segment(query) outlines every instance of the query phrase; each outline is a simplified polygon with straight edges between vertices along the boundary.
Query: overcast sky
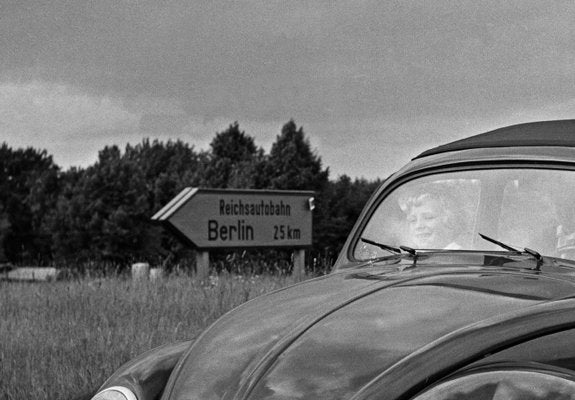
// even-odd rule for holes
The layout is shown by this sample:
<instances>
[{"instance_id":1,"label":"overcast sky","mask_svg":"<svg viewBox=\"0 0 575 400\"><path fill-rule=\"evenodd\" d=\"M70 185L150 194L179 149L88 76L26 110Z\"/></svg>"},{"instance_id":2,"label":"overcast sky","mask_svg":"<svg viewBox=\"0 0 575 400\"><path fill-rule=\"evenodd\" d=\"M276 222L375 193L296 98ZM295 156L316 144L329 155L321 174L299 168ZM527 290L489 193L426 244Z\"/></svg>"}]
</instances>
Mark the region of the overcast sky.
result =
<instances>
[{"instance_id":1,"label":"overcast sky","mask_svg":"<svg viewBox=\"0 0 575 400\"><path fill-rule=\"evenodd\" d=\"M303 128L333 179L342 174L369 178L384 177L427 148L501 126L534 120L575 118L575 1L449 1L225 0L54 0L48 1L0 0L0 140L15 148L30 146L47 150L62 168L91 165L104 145L138 143L144 138L179 139L205 150L216 133L224 130L235 121L267 151L284 125L290 118Z\"/></svg>"}]
</instances>

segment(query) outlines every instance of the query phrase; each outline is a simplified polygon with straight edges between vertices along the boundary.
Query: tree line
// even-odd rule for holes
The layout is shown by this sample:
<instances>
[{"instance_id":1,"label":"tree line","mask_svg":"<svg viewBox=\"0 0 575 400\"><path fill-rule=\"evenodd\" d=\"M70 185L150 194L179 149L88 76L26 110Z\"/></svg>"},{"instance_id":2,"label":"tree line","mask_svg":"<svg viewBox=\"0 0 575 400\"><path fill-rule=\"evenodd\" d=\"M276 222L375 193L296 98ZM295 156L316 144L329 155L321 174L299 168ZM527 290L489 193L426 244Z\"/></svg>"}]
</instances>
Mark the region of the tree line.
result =
<instances>
[{"instance_id":1,"label":"tree line","mask_svg":"<svg viewBox=\"0 0 575 400\"><path fill-rule=\"evenodd\" d=\"M63 171L46 151L32 148L14 149L4 142L0 147L0 262L43 265L62 264L69 266L104 265L126 266L135 261L145 261L170 267L192 252L162 228L151 221L150 217L185 187L297 190L312 190L316 192L316 208L313 215L313 247L309 264L311 269L323 269L335 257L368 198L380 182L341 176L335 181L329 180L329 170L322 165L321 157L313 151L303 129L291 120L282 127L268 154L235 122L214 137L208 150L199 151L184 141L163 141L145 139L137 145L127 145L123 152L116 146L107 146L99 152L97 162L85 168L73 167Z\"/></svg>"}]
</instances>

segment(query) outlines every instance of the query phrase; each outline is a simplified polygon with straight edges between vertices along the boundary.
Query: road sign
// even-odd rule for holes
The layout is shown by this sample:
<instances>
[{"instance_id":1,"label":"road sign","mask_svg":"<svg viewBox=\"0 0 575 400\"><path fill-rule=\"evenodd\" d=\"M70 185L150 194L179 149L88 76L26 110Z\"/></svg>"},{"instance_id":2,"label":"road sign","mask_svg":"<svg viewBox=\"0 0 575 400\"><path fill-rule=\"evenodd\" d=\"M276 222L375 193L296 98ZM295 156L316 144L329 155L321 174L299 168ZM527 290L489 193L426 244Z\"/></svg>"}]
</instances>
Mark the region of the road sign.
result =
<instances>
[{"instance_id":1,"label":"road sign","mask_svg":"<svg viewBox=\"0 0 575 400\"><path fill-rule=\"evenodd\" d=\"M162 221L189 240L193 245L200 249L221 248L287 247L298 248L310 246L312 242L312 216L314 191L239 190L186 188L151 218L156 221Z\"/></svg>"}]
</instances>

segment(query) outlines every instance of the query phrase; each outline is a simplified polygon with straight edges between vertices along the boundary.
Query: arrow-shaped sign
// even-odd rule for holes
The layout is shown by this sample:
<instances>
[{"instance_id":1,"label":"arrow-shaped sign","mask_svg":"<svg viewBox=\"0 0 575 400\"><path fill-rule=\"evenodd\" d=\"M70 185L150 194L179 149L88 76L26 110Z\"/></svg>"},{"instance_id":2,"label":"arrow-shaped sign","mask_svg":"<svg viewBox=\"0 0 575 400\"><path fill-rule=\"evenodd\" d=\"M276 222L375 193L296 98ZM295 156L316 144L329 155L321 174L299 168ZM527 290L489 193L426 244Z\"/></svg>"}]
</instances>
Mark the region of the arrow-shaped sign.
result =
<instances>
[{"instance_id":1,"label":"arrow-shaped sign","mask_svg":"<svg viewBox=\"0 0 575 400\"><path fill-rule=\"evenodd\" d=\"M237 190L186 188L153 216L152 220L161 221L184 236L195 246L200 249L219 248L267 247L303 247L310 246L312 242L312 216L314 191Z\"/></svg>"}]
</instances>

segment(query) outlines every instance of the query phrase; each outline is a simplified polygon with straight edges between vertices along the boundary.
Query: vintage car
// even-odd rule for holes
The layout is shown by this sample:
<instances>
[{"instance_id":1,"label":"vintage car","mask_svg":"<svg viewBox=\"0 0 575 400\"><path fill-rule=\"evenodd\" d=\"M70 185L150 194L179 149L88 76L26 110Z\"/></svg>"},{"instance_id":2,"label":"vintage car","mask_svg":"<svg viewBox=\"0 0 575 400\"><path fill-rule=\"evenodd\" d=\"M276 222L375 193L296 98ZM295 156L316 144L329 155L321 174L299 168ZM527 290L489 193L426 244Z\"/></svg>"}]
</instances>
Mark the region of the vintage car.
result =
<instances>
[{"instance_id":1,"label":"vintage car","mask_svg":"<svg viewBox=\"0 0 575 400\"><path fill-rule=\"evenodd\" d=\"M330 274L254 299L226 314L194 341L171 344L148 352L123 366L103 384L95 400L282 399L538 399L575 399L575 119L529 123L506 127L434 148L421 154L384 182L366 205Z\"/></svg>"}]
</instances>

